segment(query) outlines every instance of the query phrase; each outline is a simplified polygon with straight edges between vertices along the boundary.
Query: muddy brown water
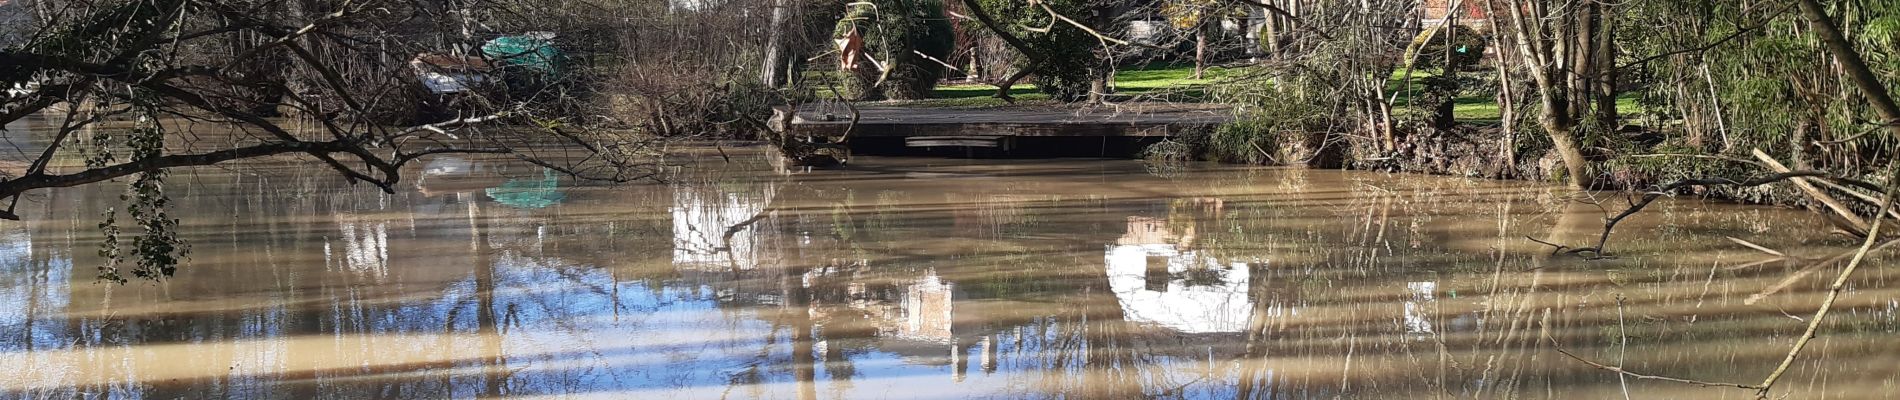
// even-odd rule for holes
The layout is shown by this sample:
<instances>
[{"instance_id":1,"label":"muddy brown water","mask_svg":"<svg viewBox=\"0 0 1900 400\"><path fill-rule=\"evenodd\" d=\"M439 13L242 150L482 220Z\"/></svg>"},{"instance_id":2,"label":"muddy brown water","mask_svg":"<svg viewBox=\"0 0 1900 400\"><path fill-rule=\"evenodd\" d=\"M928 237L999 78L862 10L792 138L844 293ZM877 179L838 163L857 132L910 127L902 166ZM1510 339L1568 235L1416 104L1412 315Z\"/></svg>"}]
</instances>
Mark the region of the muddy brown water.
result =
<instances>
[{"instance_id":1,"label":"muddy brown water","mask_svg":"<svg viewBox=\"0 0 1900 400\"><path fill-rule=\"evenodd\" d=\"M1712 381L1758 383L1781 358L1841 267L1776 260L1723 239L1735 237L1805 257L1825 257L1855 244L1821 232L1822 220L1806 212L1685 200L1666 201L1625 223L1610 244L1619 259L1592 261L1554 255L1525 236L1569 243L1590 241L1603 213L1595 206L1567 202L1562 191L1535 184L1427 176L1206 165L1156 167L1129 160L980 160L862 157L849 169L779 175L757 148L728 148L730 163L704 149L682 149L668 181L613 186L575 181L522 164L442 156L419 166L395 195L352 185L307 164L273 159L178 172L167 183L192 254L171 281L114 285L95 281L101 211L118 203L119 184L44 191L20 203L26 222L0 222L0 398L443 398L447 397L712 398L1623 398L1753 398L1752 391L1618 377L1565 357L1556 350L1645 373ZM1900 392L1900 269L1876 257L1853 278L1825 332L1777 387L1792 398L1891 398Z\"/></svg>"}]
</instances>

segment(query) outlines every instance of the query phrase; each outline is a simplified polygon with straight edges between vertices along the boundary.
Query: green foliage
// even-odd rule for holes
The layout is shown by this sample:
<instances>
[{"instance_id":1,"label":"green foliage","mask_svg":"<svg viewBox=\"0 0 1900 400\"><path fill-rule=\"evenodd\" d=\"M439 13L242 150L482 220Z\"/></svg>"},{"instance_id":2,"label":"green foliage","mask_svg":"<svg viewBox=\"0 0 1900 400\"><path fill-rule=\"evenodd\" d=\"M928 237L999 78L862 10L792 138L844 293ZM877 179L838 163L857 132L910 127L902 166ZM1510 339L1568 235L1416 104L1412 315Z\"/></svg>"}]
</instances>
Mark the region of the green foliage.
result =
<instances>
[{"instance_id":1,"label":"green foliage","mask_svg":"<svg viewBox=\"0 0 1900 400\"><path fill-rule=\"evenodd\" d=\"M1263 24L1256 30L1256 41L1255 45L1258 46L1258 50L1264 54L1272 54L1274 49L1273 42L1275 39L1275 33L1271 25Z\"/></svg>"},{"instance_id":2,"label":"green foliage","mask_svg":"<svg viewBox=\"0 0 1900 400\"><path fill-rule=\"evenodd\" d=\"M1089 0L1046 0L1038 3L1018 0L977 0L1001 24L1003 29L1024 40L1035 58L1042 60L1040 65L1019 65L1019 68L1034 68L1036 73L1034 82L1039 90L1060 101L1070 102L1085 99L1089 96L1090 83L1095 77L1107 74L1110 69L1106 59L1096 52L1104 47L1096 37L1068 23L1052 17L1041 5L1065 16L1082 16L1093 15L1099 5Z\"/></svg>"},{"instance_id":3,"label":"green foliage","mask_svg":"<svg viewBox=\"0 0 1900 400\"><path fill-rule=\"evenodd\" d=\"M1221 2L1213 0L1167 0L1161 6L1159 12L1168 19L1169 23L1175 28L1184 30L1194 28L1202 24L1202 20L1221 6Z\"/></svg>"},{"instance_id":4,"label":"green foliage","mask_svg":"<svg viewBox=\"0 0 1900 400\"><path fill-rule=\"evenodd\" d=\"M1264 88L1244 82L1227 82L1213 85L1210 90L1216 101L1239 102L1251 105L1243 108L1235 121L1192 134L1182 140L1194 146L1200 158L1215 161L1254 164L1294 164L1313 157L1318 145L1311 139L1322 138L1336 128L1333 113L1324 106L1330 101L1313 87L1280 89ZM1283 82L1291 86L1302 87L1302 81L1291 79Z\"/></svg>"},{"instance_id":5,"label":"green foliage","mask_svg":"<svg viewBox=\"0 0 1900 400\"><path fill-rule=\"evenodd\" d=\"M177 234L179 221L168 214L169 197L164 190L165 170L154 170L138 174L119 198L125 204L125 212L142 234L132 238L130 255L134 264L130 271L134 278L157 281L173 276L181 260L189 254L189 248ZM127 282L120 268L127 254L121 246L123 230L118 226L118 210L109 208L99 226L104 237L98 254L104 259L99 268L98 279L122 284ZM140 127L128 132L125 137L131 162L163 156L165 131L151 115L142 118ZM88 164L109 162L112 157L108 150L102 149L89 159Z\"/></svg>"},{"instance_id":6,"label":"green foliage","mask_svg":"<svg viewBox=\"0 0 1900 400\"><path fill-rule=\"evenodd\" d=\"M1221 126L1211 132L1206 143L1203 154L1212 160L1253 164L1264 164L1272 162L1269 155L1278 148L1281 138L1274 133L1280 126L1269 115L1256 114L1229 124Z\"/></svg>"},{"instance_id":7,"label":"green foliage","mask_svg":"<svg viewBox=\"0 0 1900 400\"><path fill-rule=\"evenodd\" d=\"M846 13L834 30L834 38L844 38L854 32L864 38L864 53L887 69L882 71L872 63L859 59L860 66L844 81L844 89L850 97L862 99L918 99L926 97L947 70L941 61L948 58L954 46L955 34L940 0L868 0L848 4Z\"/></svg>"},{"instance_id":8,"label":"green foliage","mask_svg":"<svg viewBox=\"0 0 1900 400\"><path fill-rule=\"evenodd\" d=\"M1839 68L1800 12L1784 12L1729 2L1698 0L1667 1L1634 3L1627 23L1619 23L1621 44L1635 54L1676 54L1646 63L1645 74L1628 78L1652 83L1641 87L1658 116L1677 122L1662 141L1670 153L1750 159L1750 150L1760 149L1797 168L1817 168L1852 176L1873 173L1893 159L1900 140L1889 135L1869 135L1847 143L1827 143L1858 134L1882 118L1867 106L1868 100ZM1831 2L1828 10L1878 76L1891 87L1900 69L1900 3L1884 2ZM1710 163L1711 158L1681 160L1630 162L1635 170L1655 173L1660 181L1678 171L1744 176L1762 173L1759 167L1704 171L1689 164ZM1710 47L1707 51L1683 53L1678 49ZM1760 199L1761 195L1737 192L1738 197Z\"/></svg>"}]
</instances>

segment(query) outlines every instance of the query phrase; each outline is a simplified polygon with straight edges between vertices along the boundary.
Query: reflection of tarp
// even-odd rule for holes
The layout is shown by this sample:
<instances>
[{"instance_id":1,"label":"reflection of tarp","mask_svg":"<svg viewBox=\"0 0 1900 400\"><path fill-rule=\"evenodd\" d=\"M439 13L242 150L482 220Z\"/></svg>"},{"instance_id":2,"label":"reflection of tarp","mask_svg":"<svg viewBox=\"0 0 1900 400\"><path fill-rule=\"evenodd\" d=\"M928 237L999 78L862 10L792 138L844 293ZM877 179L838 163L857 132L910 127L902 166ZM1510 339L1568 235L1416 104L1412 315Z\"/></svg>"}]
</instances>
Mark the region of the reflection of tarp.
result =
<instances>
[{"instance_id":1,"label":"reflection of tarp","mask_svg":"<svg viewBox=\"0 0 1900 400\"><path fill-rule=\"evenodd\" d=\"M565 68L563 54L554 44L555 34L544 32L535 32L522 35L500 37L486 42L481 49L483 53L506 71L511 72L516 71L531 72L546 78L557 78Z\"/></svg>"},{"instance_id":2,"label":"reflection of tarp","mask_svg":"<svg viewBox=\"0 0 1900 400\"><path fill-rule=\"evenodd\" d=\"M545 208L563 201L565 197L564 193L558 191L558 178L551 170L543 169L543 177L538 180L530 180L510 179L498 187L486 189L486 194L499 203L512 207L528 209Z\"/></svg>"}]
</instances>

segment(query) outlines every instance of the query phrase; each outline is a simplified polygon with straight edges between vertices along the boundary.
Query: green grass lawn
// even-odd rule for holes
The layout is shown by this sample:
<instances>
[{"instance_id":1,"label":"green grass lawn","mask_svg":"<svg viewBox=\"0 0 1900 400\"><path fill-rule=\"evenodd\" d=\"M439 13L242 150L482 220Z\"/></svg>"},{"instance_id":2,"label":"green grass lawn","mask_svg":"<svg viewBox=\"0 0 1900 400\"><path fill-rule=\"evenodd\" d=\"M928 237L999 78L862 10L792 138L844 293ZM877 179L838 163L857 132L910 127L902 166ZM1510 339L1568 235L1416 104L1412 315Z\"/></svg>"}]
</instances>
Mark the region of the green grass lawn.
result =
<instances>
[{"instance_id":1,"label":"green grass lawn","mask_svg":"<svg viewBox=\"0 0 1900 400\"><path fill-rule=\"evenodd\" d=\"M1501 109L1492 93L1465 93L1454 99L1454 118L1462 123L1497 124L1502 114ZM1617 108L1624 115L1634 115L1644 113L1646 109L1637 102L1637 94L1623 91L1617 98ZM1397 93L1403 87L1407 87L1403 71L1396 71L1388 82L1387 93ZM1428 71L1414 71L1409 87L1414 95L1423 90L1422 79L1436 74ZM1409 98L1401 93L1393 103L1393 107L1403 107L1409 105ZM1519 90L1535 90L1527 87Z\"/></svg>"},{"instance_id":2,"label":"green grass lawn","mask_svg":"<svg viewBox=\"0 0 1900 400\"><path fill-rule=\"evenodd\" d=\"M1193 65L1154 64L1118 70L1115 76L1116 95L1122 98L1149 98L1180 102L1197 102L1206 100L1206 88L1221 79L1239 75L1242 70L1217 67L1208 68L1201 79L1193 79ZM1039 92L1033 84L1020 83L1011 87L1010 94L1018 101L1015 105L992 97L997 87L984 84L963 84L945 85L935 88L931 99L909 102L915 106L954 108L989 108L993 107L1055 104L1047 95ZM1496 124L1501 115L1501 110L1491 93L1467 93L1454 100L1454 115L1461 123ZM1388 93L1398 93L1404 87L1415 93L1423 90L1423 79L1435 75L1433 71L1414 70L1408 86L1403 71L1396 71L1388 81ZM1633 93L1622 93L1618 99L1618 108L1625 114L1634 115L1644 111ZM1410 97L1400 93L1393 103L1397 107L1407 106Z\"/></svg>"},{"instance_id":3,"label":"green grass lawn","mask_svg":"<svg viewBox=\"0 0 1900 400\"><path fill-rule=\"evenodd\" d=\"M1192 65L1151 65L1118 70L1115 76L1116 96L1129 97L1151 96L1168 100L1197 102L1205 99L1205 89L1209 84L1232 72L1223 68L1208 68L1201 79L1194 79ZM939 86L934 90L932 99L913 102L914 105L939 107L970 108L994 107L1010 105L1006 102L990 97L997 91L995 86L984 84L956 84ZM1050 101L1049 96L1038 91L1033 84L1021 83L1011 86L1010 95L1020 103L1046 103Z\"/></svg>"}]
</instances>

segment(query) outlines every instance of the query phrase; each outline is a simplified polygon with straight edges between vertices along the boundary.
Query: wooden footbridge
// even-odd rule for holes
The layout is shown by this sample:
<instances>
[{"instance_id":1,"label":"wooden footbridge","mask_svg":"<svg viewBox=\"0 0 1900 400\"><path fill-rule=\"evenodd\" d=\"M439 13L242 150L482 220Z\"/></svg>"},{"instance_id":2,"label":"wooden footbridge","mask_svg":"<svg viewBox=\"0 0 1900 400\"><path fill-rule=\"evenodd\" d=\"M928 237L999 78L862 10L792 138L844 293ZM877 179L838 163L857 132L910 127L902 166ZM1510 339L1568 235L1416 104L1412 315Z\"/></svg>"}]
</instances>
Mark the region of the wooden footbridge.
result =
<instances>
[{"instance_id":1,"label":"wooden footbridge","mask_svg":"<svg viewBox=\"0 0 1900 400\"><path fill-rule=\"evenodd\" d=\"M897 105L858 105L850 108L837 104L802 105L789 121L790 136L817 142L834 142L848 135L850 139L867 138L902 138L907 147L979 147L1011 149L1018 137L1101 137L1161 138L1179 134L1193 127L1231 122L1235 118L1231 106L1209 104L1146 103L1125 103L1118 105L1082 106L1052 106L970 109L926 108ZM781 119L790 110L782 108L777 111Z\"/></svg>"}]
</instances>

